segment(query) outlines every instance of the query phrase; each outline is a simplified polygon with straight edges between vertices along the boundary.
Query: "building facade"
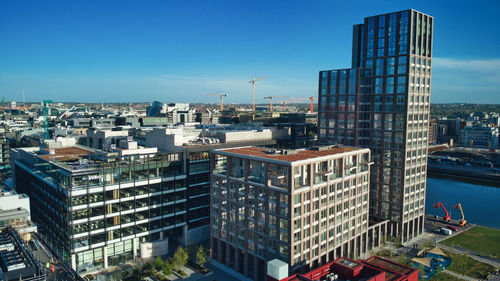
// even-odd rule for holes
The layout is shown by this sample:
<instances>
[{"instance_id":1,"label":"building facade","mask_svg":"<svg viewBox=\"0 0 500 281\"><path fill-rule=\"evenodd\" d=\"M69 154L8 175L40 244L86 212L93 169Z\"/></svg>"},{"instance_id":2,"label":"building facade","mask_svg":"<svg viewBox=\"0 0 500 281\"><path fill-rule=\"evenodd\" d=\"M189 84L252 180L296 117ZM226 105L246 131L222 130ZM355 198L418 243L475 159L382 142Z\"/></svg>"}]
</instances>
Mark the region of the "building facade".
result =
<instances>
[{"instance_id":1,"label":"building facade","mask_svg":"<svg viewBox=\"0 0 500 281\"><path fill-rule=\"evenodd\" d=\"M406 10L398 12L364 18L364 23L353 27L353 51L352 68L321 71L319 77L319 139L321 143L352 145L371 148L374 165L371 170L370 187L370 217L375 220L392 220L391 231L392 235L400 235L403 242L423 232L426 179L426 165L428 141L428 129L432 57L433 17L426 15L414 10Z\"/></svg>"},{"instance_id":2,"label":"building facade","mask_svg":"<svg viewBox=\"0 0 500 281\"><path fill-rule=\"evenodd\" d=\"M471 127L463 127L460 137L461 137L461 143L465 146L494 149L499 147L499 129L495 127L485 126L475 126Z\"/></svg>"},{"instance_id":3,"label":"building facade","mask_svg":"<svg viewBox=\"0 0 500 281\"><path fill-rule=\"evenodd\" d=\"M277 258L290 265L290 272L304 271L333 260L341 256L357 256L380 243L380 237L385 236L386 225L380 224L370 229L368 223L369 177L370 153L368 149L341 147L320 147L312 149L290 150L279 151L260 147L241 147L226 149L214 150L211 155L211 217L210 246L212 258L240 273L255 280L265 280L267 261Z\"/></svg>"},{"instance_id":4,"label":"building facade","mask_svg":"<svg viewBox=\"0 0 500 281\"><path fill-rule=\"evenodd\" d=\"M186 220L186 177L183 157L183 153L160 153L153 149L136 149L128 153L124 150L105 151L75 146L55 149L25 148L13 149L13 166L16 189L29 195L31 204L32 220L38 224L40 233L55 253L79 272L97 269L119 264L143 255L141 244L168 238L173 243L181 238Z\"/></svg>"}]
</instances>

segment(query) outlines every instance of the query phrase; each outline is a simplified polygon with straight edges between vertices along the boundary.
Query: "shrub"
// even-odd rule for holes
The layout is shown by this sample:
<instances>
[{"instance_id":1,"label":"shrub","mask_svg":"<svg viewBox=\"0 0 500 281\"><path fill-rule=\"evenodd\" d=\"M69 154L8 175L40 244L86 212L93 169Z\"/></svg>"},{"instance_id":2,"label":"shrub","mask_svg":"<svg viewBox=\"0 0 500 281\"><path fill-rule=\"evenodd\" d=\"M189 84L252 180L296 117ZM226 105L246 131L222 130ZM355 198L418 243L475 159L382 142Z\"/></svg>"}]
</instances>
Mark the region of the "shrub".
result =
<instances>
[{"instance_id":1,"label":"shrub","mask_svg":"<svg viewBox=\"0 0 500 281\"><path fill-rule=\"evenodd\" d=\"M183 267L186 263L189 257L187 252L186 251L183 247L179 247L176 251L173 256L173 267L177 269Z\"/></svg>"},{"instance_id":2,"label":"shrub","mask_svg":"<svg viewBox=\"0 0 500 281\"><path fill-rule=\"evenodd\" d=\"M163 266L163 271L165 275L169 275L172 274L172 269L173 269L170 261L169 260L165 261L165 262Z\"/></svg>"},{"instance_id":3,"label":"shrub","mask_svg":"<svg viewBox=\"0 0 500 281\"><path fill-rule=\"evenodd\" d=\"M196 264L201 267L205 267L204 266L207 260L207 254L205 248L201 245L200 245L196 253Z\"/></svg>"},{"instance_id":4,"label":"shrub","mask_svg":"<svg viewBox=\"0 0 500 281\"><path fill-rule=\"evenodd\" d=\"M159 271L163 269L164 263L160 256L158 256L155 261L154 268Z\"/></svg>"}]
</instances>

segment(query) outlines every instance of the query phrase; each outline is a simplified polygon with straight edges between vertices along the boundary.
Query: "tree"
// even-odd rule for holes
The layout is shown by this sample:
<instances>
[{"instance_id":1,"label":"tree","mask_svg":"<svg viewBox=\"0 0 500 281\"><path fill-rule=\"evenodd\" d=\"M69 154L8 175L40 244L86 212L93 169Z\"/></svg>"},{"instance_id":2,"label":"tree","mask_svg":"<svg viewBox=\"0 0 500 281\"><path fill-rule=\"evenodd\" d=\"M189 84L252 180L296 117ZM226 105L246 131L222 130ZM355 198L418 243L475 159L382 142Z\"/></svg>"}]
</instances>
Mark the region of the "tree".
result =
<instances>
[{"instance_id":1,"label":"tree","mask_svg":"<svg viewBox=\"0 0 500 281\"><path fill-rule=\"evenodd\" d=\"M196 253L196 264L200 266L200 267L204 267L205 264L207 260L207 253L203 245L200 245Z\"/></svg>"},{"instance_id":2,"label":"tree","mask_svg":"<svg viewBox=\"0 0 500 281\"><path fill-rule=\"evenodd\" d=\"M182 267L186 264L189 257L187 252L186 251L183 247L179 247L176 251L173 256L173 263L172 265L174 269L180 269L180 267Z\"/></svg>"},{"instance_id":3,"label":"tree","mask_svg":"<svg viewBox=\"0 0 500 281\"><path fill-rule=\"evenodd\" d=\"M418 276L419 280L424 280L424 275L425 273L424 266L420 264L418 267Z\"/></svg>"},{"instance_id":4,"label":"tree","mask_svg":"<svg viewBox=\"0 0 500 281\"><path fill-rule=\"evenodd\" d=\"M169 260L165 261L165 262L163 266L163 271L165 275L169 275L172 274L172 270L173 270L172 266Z\"/></svg>"},{"instance_id":5,"label":"tree","mask_svg":"<svg viewBox=\"0 0 500 281\"><path fill-rule=\"evenodd\" d=\"M164 265L164 263L160 256L159 255L156 259L154 266L155 269L159 271L162 270L162 269Z\"/></svg>"},{"instance_id":6,"label":"tree","mask_svg":"<svg viewBox=\"0 0 500 281\"><path fill-rule=\"evenodd\" d=\"M123 270L125 271L122 271L121 275L121 279L126 279L128 277L129 273L127 270Z\"/></svg>"},{"instance_id":7,"label":"tree","mask_svg":"<svg viewBox=\"0 0 500 281\"><path fill-rule=\"evenodd\" d=\"M141 280L143 276L143 270L141 266L137 266L139 267L135 267L132 272L132 276L134 277L134 280Z\"/></svg>"},{"instance_id":8,"label":"tree","mask_svg":"<svg viewBox=\"0 0 500 281\"><path fill-rule=\"evenodd\" d=\"M153 265L150 263L145 263L143 266L143 272L148 272L152 270L153 269Z\"/></svg>"},{"instance_id":9,"label":"tree","mask_svg":"<svg viewBox=\"0 0 500 281\"><path fill-rule=\"evenodd\" d=\"M405 253L401 253L403 254L399 255L398 259L398 263L402 264L407 265L407 257Z\"/></svg>"}]
</instances>

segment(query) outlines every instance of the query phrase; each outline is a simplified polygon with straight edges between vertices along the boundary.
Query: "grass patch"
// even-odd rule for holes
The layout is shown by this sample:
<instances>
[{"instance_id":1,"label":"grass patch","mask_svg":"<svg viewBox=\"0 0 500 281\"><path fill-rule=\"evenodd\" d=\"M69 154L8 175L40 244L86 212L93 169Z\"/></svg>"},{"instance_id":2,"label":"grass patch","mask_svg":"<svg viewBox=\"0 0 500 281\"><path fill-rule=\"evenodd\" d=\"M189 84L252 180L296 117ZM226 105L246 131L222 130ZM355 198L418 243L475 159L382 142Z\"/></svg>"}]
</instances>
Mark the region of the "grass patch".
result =
<instances>
[{"instance_id":1,"label":"grass patch","mask_svg":"<svg viewBox=\"0 0 500 281\"><path fill-rule=\"evenodd\" d=\"M462 280L444 272L440 272L431 278L430 281L449 281Z\"/></svg>"},{"instance_id":2,"label":"grass patch","mask_svg":"<svg viewBox=\"0 0 500 281\"><path fill-rule=\"evenodd\" d=\"M497 270L493 266L477 261L471 258L467 255L461 255L445 251L446 254L452 259L452 263L447 269L454 272L474 278L481 279L486 279L488 275L489 275Z\"/></svg>"},{"instance_id":3,"label":"grass patch","mask_svg":"<svg viewBox=\"0 0 500 281\"><path fill-rule=\"evenodd\" d=\"M456 246L460 246L479 253L485 255L495 258L500 257L500 243L497 241L500 241L500 231L493 229L480 226L476 226L472 228L459 234L442 241L440 243L451 247Z\"/></svg>"}]
</instances>

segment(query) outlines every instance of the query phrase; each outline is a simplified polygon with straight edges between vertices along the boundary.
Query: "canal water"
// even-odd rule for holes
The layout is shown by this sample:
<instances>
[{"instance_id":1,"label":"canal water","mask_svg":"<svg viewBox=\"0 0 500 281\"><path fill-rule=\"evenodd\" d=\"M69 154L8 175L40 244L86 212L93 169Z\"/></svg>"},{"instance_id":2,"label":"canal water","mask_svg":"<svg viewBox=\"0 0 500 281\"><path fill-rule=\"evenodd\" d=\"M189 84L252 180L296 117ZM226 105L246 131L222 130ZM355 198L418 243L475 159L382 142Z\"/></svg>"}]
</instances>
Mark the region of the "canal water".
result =
<instances>
[{"instance_id":1,"label":"canal water","mask_svg":"<svg viewBox=\"0 0 500 281\"><path fill-rule=\"evenodd\" d=\"M500 229L500 187L456 181L452 179L440 178L427 178L426 205L426 214L444 216L444 210L433 208L433 203L441 201L450 214L453 220L461 218L460 211L453 208L453 206L460 202L464 211L465 218L468 222Z\"/></svg>"}]
</instances>

